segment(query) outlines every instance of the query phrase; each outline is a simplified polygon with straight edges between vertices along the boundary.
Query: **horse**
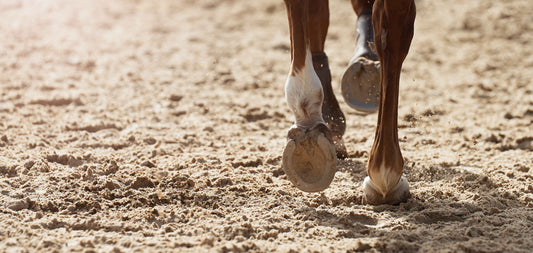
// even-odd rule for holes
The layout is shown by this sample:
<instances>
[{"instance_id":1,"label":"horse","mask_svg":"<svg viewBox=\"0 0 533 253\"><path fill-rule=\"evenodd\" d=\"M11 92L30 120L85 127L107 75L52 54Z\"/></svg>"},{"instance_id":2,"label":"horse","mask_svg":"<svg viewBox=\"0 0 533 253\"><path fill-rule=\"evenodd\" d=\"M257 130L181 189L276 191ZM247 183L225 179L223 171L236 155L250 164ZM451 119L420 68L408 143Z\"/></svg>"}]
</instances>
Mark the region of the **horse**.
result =
<instances>
[{"instance_id":1,"label":"horse","mask_svg":"<svg viewBox=\"0 0 533 253\"><path fill-rule=\"evenodd\" d=\"M408 181L402 175L404 162L399 145L397 124L399 85L402 64L408 53L414 32L414 24L416 9L414 0L351 0L352 6L357 16L357 28L356 49L343 76L341 84L343 96L348 104L356 109L368 112L377 110L378 116L373 145L369 153L367 168L367 176L363 183L363 201L368 204L396 204L406 201L410 196ZM298 189L308 192L319 192L329 187L335 175L337 158L346 158L347 154L343 139L346 128L345 117L332 90L328 58L324 51L324 46L329 24L329 0L284 0L289 21L291 62L288 77L285 84L285 96L288 105L296 120L288 132L287 143L283 152L282 166L288 178Z\"/></svg>"}]
</instances>

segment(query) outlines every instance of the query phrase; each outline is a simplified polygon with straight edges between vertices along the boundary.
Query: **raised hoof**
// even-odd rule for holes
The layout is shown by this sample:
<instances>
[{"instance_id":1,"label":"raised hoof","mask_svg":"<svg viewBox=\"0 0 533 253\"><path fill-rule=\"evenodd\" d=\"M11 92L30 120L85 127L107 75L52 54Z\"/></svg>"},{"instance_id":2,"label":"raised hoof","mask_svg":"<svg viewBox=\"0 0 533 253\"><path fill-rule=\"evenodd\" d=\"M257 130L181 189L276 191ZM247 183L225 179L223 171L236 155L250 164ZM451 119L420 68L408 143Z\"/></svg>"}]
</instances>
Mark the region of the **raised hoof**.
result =
<instances>
[{"instance_id":1,"label":"raised hoof","mask_svg":"<svg viewBox=\"0 0 533 253\"><path fill-rule=\"evenodd\" d=\"M368 113L374 112L378 109L379 101L379 93L380 89L379 85L380 79L380 66L378 61L370 60L364 57L359 57L348 67L344 74L341 82L342 94L347 104L351 107L361 112Z\"/></svg>"},{"instance_id":2,"label":"raised hoof","mask_svg":"<svg viewBox=\"0 0 533 253\"><path fill-rule=\"evenodd\" d=\"M380 193L369 177L367 176L364 181L363 185L364 189L364 203L374 205L387 204L396 205L402 202L406 202L410 195L408 183L406 179L402 176L399 181L396 187L384 196L384 195Z\"/></svg>"},{"instance_id":3,"label":"raised hoof","mask_svg":"<svg viewBox=\"0 0 533 253\"><path fill-rule=\"evenodd\" d=\"M290 181L299 189L306 192L316 192L321 191L327 188L333 180L336 170L336 163L335 148L328 129L325 125L321 124L309 130L294 127L289 131L288 142L283 153L282 167Z\"/></svg>"}]
</instances>

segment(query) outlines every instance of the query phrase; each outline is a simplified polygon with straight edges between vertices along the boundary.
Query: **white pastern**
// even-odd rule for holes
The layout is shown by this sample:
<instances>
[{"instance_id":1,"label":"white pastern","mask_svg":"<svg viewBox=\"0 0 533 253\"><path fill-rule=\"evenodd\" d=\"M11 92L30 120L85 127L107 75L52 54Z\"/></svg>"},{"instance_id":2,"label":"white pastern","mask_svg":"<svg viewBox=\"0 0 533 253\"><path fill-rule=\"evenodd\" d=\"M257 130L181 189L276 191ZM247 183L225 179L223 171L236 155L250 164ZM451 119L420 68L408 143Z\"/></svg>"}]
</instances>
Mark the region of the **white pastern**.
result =
<instances>
[{"instance_id":1,"label":"white pastern","mask_svg":"<svg viewBox=\"0 0 533 253\"><path fill-rule=\"evenodd\" d=\"M401 174L399 174L391 168L387 168L382 164L380 167L379 173L376 175L372 175L371 177L373 185L375 185L377 189L382 195L383 197L397 186L399 181L401 177Z\"/></svg>"},{"instance_id":2,"label":"white pastern","mask_svg":"<svg viewBox=\"0 0 533 253\"><path fill-rule=\"evenodd\" d=\"M288 105L294 114L295 116L296 125L300 127L307 128L313 127L319 123L324 123L322 116L323 91L320 80L314 70L310 50L307 48L305 64L302 69L290 74L285 85L285 94Z\"/></svg>"}]
</instances>

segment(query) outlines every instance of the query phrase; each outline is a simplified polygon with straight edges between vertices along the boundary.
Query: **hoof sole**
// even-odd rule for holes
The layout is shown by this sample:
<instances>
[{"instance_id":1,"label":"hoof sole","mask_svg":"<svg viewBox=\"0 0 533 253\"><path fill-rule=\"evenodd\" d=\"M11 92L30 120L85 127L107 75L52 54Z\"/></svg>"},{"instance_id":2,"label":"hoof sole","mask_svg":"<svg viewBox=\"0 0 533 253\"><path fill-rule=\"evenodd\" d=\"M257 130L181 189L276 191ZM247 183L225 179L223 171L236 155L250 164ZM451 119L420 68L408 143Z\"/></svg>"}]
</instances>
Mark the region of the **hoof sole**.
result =
<instances>
[{"instance_id":1,"label":"hoof sole","mask_svg":"<svg viewBox=\"0 0 533 253\"><path fill-rule=\"evenodd\" d=\"M306 192L316 192L321 191L327 188L333 180L336 170L336 156L335 147L330 139L325 136L329 135L323 129L330 130L322 124L322 127L315 127L309 130L294 128L290 130L288 142L283 153L283 168L289 180L299 189Z\"/></svg>"},{"instance_id":2,"label":"hoof sole","mask_svg":"<svg viewBox=\"0 0 533 253\"><path fill-rule=\"evenodd\" d=\"M341 82L342 94L347 104L351 107L363 113L370 113L374 112L378 109L379 101L379 95L380 89L379 85L380 79L380 67L379 62L370 60L363 57L360 57L348 67L343 76Z\"/></svg>"}]
</instances>

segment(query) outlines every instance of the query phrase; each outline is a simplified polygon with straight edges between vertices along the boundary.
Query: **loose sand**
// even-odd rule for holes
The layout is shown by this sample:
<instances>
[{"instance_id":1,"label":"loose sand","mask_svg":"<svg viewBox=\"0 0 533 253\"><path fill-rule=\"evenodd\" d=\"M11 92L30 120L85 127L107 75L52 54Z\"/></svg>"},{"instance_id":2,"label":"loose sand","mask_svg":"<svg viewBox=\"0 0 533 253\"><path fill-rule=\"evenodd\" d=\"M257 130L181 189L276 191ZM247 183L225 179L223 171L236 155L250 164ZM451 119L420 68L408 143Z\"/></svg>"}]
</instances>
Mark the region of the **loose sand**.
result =
<instances>
[{"instance_id":1,"label":"loose sand","mask_svg":"<svg viewBox=\"0 0 533 253\"><path fill-rule=\"evenodd\" d=\"M155 0L60 0L40 1L0 0L0 251L12 252L29 251L171 251L180 252L217 251L286 252L377 251L530 252L533 248L533 3L529 0L496 1L476 0L418 1L415 37L402 71L399 117L399 137L406 162L405 175L411 184L412 199L398 206L370 206L361 204L361 186L376 124L376 114L359 115L340 101L347 118L346 144L350 158L338 162L338 171L331 186L322 193L303 193L291 185L281 169L281 156L292 117L284 100L283 86L289 67L289 36L284 1ZM348 1L331 1L331 22L326 49L329 56L337 96L341 101L339 81L354 48L355 19Z\"/></svg>"}]
</instances>

